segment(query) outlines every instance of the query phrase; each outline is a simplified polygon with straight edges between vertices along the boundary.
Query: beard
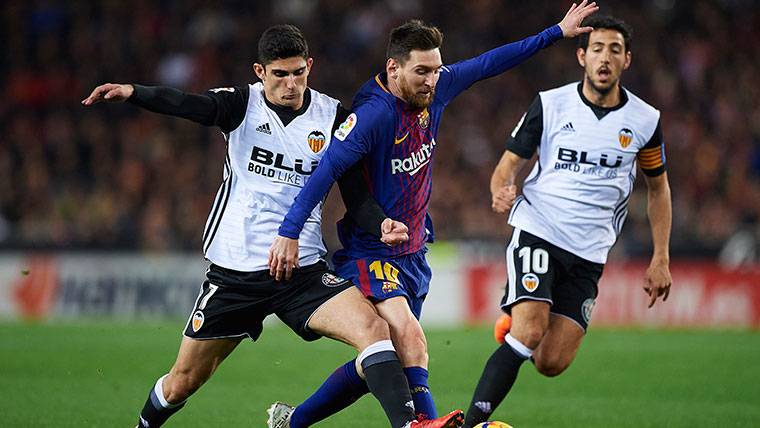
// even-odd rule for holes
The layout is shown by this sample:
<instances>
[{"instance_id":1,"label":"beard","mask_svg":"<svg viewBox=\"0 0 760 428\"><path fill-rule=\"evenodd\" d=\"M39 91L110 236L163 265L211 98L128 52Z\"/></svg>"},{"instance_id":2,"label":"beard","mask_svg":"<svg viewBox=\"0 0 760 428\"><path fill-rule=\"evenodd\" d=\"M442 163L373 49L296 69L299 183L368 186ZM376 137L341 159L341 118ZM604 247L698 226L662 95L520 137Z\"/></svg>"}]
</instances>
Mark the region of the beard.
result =
<instances>
[{"instance_id":1,"label":"beard","mask_svg":"<svg viewBox=\"0 0 760 428\"><path fill-rule=\"evenodd\" d=\"M605 86L595 83L593 79L587 74L586 79L587 83L598 93L603 96L605 96L610 93L612 89L616 87L617 80L610 80Z\"/></svg>"},{"instance_id":2,"label":"beard","mask_svg":"<svg viewBox=\"0 0 760 428\"><path fill-rule=\"evenodd\" d=\"M435 89L433 88L429 93L425 94L414 92L404 77L400 75L399 84L399 89L401 90L403 99L408 105L414 109L422 109L426 108L431 104L435 94Z\"/></svg>"}]
</instances>

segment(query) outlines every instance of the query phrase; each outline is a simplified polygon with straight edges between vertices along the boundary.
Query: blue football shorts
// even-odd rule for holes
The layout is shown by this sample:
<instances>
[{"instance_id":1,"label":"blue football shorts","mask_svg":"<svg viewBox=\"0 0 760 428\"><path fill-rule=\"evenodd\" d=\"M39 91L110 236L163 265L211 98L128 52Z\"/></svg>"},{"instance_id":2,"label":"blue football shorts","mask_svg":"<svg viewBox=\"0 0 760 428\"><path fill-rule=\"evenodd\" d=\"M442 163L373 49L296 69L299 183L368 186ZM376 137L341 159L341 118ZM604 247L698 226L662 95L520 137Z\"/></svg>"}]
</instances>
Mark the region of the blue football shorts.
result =
<instances>
[{"instance_id":1,"label":"blue football shorts","mask_svg":"<svg viewBox=\"0 0 760 428\"><path fill-rule=\"evenodd\" d=\"M424 248L418 252L397 257L389 258L364 258L354 259L345 256L345 251L333 258L336 272L339 276L348 280L357 286L366 298L373 302L383 301L394 297L401 296L405 297L413 314L418 320L421 316L422 306L428 293L432 273L424 255L428 249Z\"/></svg>"}]
</instances>

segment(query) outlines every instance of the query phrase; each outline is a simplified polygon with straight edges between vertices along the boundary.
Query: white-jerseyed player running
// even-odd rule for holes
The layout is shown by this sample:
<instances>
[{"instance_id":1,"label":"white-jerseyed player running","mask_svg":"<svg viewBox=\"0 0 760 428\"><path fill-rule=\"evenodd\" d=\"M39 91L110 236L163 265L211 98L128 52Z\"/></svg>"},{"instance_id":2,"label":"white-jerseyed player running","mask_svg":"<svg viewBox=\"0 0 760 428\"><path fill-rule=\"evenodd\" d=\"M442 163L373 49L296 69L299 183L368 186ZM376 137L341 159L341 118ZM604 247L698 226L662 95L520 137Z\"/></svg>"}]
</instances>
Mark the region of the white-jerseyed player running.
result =
<instances>
[{"instance_id":1,"label":"white-jerseyed player running","mask_svg":"<svg viewBox=\"0 0 760 428\"><path fill-rule=\"evenodd\" d=\"M507 314L497 324L497 338L504 344L492 354L479 381L466 416L465 427L469 428L488 419L510 390L524 361L530 358L539 372L547 376L557 376L571 364L585 334L597 294L597 286L608 252L621 231L638 166L643 171L648 190L648 210L654 246L654 254L646 273L644 290L650 295L650 308L659 296L666 300L672 283L669 268L669 241L671 225L671 204L660 121L660 113L620 85L620 75L631 64L631 31L625 23L610 17L599 16L587 19L582 25L594 27L594 31L580 37L577 59L585 71L584 81L539 93L509 139L506 150L494 172L491 183L493 210L503 214L510 212L509 223L515 228L507 250L508 284L501 308L511 315L511 328ZM519 195L515 183L518 172L538 151L538 158Z\"/></svg>"}]
</instances>

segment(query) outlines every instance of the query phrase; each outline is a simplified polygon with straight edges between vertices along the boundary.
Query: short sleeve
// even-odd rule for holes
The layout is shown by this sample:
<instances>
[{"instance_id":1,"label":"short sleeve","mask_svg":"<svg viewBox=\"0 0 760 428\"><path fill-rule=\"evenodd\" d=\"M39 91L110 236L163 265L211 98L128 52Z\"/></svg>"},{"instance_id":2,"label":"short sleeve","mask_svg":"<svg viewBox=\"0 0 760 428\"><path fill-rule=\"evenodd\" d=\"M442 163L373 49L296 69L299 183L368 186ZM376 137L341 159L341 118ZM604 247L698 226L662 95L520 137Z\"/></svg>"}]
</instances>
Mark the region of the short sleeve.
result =
<instances>
[{"instance_id":1,"label":"short sleeve","mask_svg":"<svg viewBox=\"0 0 760 428\"><path fill-rule=\"evenodd\" d=\"M529 159L534 155L540 143L543 130L543 111L541 99L539 94L534 100L513 131L507 142L506 149L516 154L522 158Z\"/></svg>"},{"instance_id":2,"label":"short sleeve","mask_svg":"<svg viewBox=\"0 0 760 428\"><path fill-rule=\"evenodd\" d=\"M666 171L666 164L665 147L663 139L663 135L661 125L661 121L658 120L656 128L650 140L642 148L638 153L637 157L641 170L648 176L656 176L660 175Z\"/></svg>"}]
</instances>

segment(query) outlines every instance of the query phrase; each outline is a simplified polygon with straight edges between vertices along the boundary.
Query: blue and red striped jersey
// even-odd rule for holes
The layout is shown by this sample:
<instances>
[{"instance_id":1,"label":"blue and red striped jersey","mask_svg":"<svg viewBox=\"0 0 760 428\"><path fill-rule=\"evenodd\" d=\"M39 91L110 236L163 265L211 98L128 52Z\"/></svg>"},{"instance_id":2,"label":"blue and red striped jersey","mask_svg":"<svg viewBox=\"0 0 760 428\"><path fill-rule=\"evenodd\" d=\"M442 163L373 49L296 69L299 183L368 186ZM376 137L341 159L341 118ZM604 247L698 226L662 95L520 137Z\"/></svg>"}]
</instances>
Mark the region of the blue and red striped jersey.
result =
<instances>
[{"instance_id":1,"label":"blue and red striped jersey","mask_svg":"<svg viewBox=\"0 0 760 428\"><path fill-rule=\"evenodd\" d=\"M339 236L345 249L351 257L391 257L418 252L433 237L432 222L427 212L432 189L432 161L438 145L437 134L444 109L453 98L476 82L499 74L527 59L541 49L562 38L561 29L556 24L536 35L497 48L470 59L442 67L432 104L424 109L414 109L388 91L385 73L380 73L362 86L354 98L352 112L346 120L334 133L331 144L307 183L296 198L278 231L281 236L297 239L309 213L325 197L333 182L355 163L360 162L371 193L389 218L403 222L409 227L409 242L395 247L388 247L376 237L362 230L347 217L339 222Z\"/></svg>"}]
</instances>

